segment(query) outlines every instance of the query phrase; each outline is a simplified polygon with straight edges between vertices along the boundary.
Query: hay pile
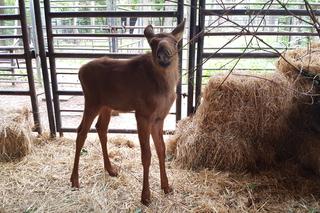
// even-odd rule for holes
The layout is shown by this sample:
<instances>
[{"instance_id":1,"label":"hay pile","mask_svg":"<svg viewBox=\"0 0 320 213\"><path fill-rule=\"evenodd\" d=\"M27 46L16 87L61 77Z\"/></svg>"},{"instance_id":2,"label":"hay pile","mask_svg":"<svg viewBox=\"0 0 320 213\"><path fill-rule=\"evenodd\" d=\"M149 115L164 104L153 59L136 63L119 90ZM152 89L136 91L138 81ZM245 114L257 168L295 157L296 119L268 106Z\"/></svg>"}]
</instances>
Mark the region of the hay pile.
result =
<instances>
[{"instance_id":1,"label":"hay pile","mask_svg":"<svg viewBox=\"0 0 320 213\"><path fill-rule=\"evenodd\" d=\"M287 143L287 147L293 147L293 156L305 167L312 170L316 174L320 175L320 159L319 155L320 147L320 104L319 99L320 89L319 85L320 65L320 43L313 43L307 48L301 48L285 52L282 57L279 58L277 65L278 71L284 74L291 83L293 87L297 92L297 96L294 103L297 107L296 111L290 115L290 118L294 124L290 129L294 129L295 135L298 140Z\"/></svg>"},{"instance_id":2,"label":"hay pile","mask_svg":"<svg viewBox=\"0 0 320 213\"><path fill-rule=\"evenodd\" d=\"M284 159L294 156L304 165L320 174L320 159L317 154L320 147L320 142L317 138L320 133L320 107L310 103L315 103L315 94L319 94L319 89L315 85L314 76L320 73L320 44L315 44L309 49L299 49L287 52L283 55L285 59L280 58L277 65L278 69L277 73L267 76L246 77L237 75L229 77L223 85L220 85L224 77L215 76L211 78L203 93L203 100L194 116L178 122L177 130L169 145L168 151L174 154L176 164L181 168L195 169L208 168L217 168L221 170L239 171L252 170L271 165L279 159ZM305 77L306 71L310 76Z\"/></svg>"},{"instance_id":3,"label":"hay pile","mask_svg":"<svg viewBox=\"0 0 320 213\"><path fill-rule=\"evenodd\" d=\"M215 77L210 80L203 93L203 100L196 113L193 117L182 121L178 125L177 132L175 136L177 141L176 158L176 162L180 167L196 169L203 168L216 168L220 169L242 171L272 164L275 160L278 148L285 137L288 127L286 120L286 115L292 104L292 98L293 94L287 91L289 84L284 77L280 75L265 77L271 80L232 76L222 85L220 85L224 77Z\"/></svg>"},{"instance_id":4,"label":"hay pile","mask_svg":"<svg viewBox=\"0 0 320 213\"><path fill-rule=\"evenodd\" d=\"M30 152L31 148L31 136L32 132L31 129L31 125L29 121L29 112L27 108L21 110L15 111L0 110L1 114L0 121L0 160L5 162L9 161L18 160L25 156Z\"/></svg>"},{"instance_id":5,"label":"hay pile","mask_svg":"<svg viewBox=\"0 0 320 213\"><path fill-rule=\"evenodd\" d=\"M313 43L307 48L300 48L293 50L287 51L282 54L282 57L280 57L276 65L279 72L284 74L291 82L299 92L313 92L317 89L314 86L313 76L316 76L320 74L320 43ZM308 74L310 76L303 76L304 73Z\"/></svg>"}]
</instances>

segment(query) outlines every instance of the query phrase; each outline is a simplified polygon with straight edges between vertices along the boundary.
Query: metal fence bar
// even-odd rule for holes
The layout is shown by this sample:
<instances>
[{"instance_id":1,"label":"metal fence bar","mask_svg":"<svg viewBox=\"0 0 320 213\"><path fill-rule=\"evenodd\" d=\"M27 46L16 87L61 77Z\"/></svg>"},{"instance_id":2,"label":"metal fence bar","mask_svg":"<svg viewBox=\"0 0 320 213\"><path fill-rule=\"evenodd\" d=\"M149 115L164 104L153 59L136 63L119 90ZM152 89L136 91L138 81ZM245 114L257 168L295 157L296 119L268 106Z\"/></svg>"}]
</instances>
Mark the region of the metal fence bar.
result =
<instances>
[{"instance_id":1,"label":"metal fence bar","mask_svg":"<svg viewBox=\"0 0 320 213\"><path fill-rule=\"evenodd\" d=\"M108 129L108 133L117 133L132 134L136 134L138 133L136 129ZM64 132L75 132L78 130L75 128L62 128L61 130ZM170 135L174 134L174 131L172 130L163 130L163 133L166 135ZM90 129L89 132L91 133L95 133L98 131L95 129Z\"/></svg>"},{"instance_id":2,"label":"metal fence bar","mask_svg":"<svg viewBox=\"0 0 320 213\"><path fill-rule=\"evenodd\" d=\"M173 11L162 11L164 12L158 11L110 11L106 12L104 11L100 11L98 12L51 12L48 14L50 19L51 18L60 18L81 17L176 17L178 16L177 12Z\"/></svg>"},{"instance_id":3,"label":"metal fence bar","mask_svg":"<svg viewBox=\"0 0 320 213\"><path fill-rule=\"evenodd\" d=\"M22 38L22 35L0 35L0 39L11 39L18 38Z\"/></svg>"},{"instance_id":4,"label":"metal fence bar","mask_svg":"<svg viewBox=\"0 0 320 213\"><path fill-rule=\"evenodd\" d=\"M200 104L201 99L202 75L202 68L203 70L202 63L203 56L204 40L204 36L205 35L201 34L201 38L198 41L197 52L196 79L195 98L195 111ZM205 8L206 0L200 0L199 3L199 10L198 29L198 33L199 33L205 30L205 17L203 13L203 12Z\"/></svg>"},{"instance_id":5,"label":"metal fence bar","mask_svg":"<svg viewBox=\"0 0 320 213\"><path fill-rule=\"evenodd\" d=\"M56 128L54 116L54 111L52 103L52 98L51 93L50 82L49 78L48 69L46 57L46 52L44 42L44 38L42 28L42 24L40 6L40 0L34 0L33 2L35 17L37 33L39 50L39 54L41 61L41 67L43 79L45 94L47 110L49 124L50 132L51 137L55 137L56 133Z\"/></svg>"},{"instance_id":6,"label":"metal fence bar","mask_svg":"<svg viewBox=\"0 0 320 213\"><path fill-rule=\"evenodd\" d=\"M30 92L29 91L19 90L10 90L12 91L6 90L1 90L0 93L0 95L18 95L29 96L30 94Z\"/></svg>"},{"instance_id":7,"label":"metal fence bar","mask_svg":"<svg viewBox=\"0 0 320 213\"><path fill-rule=\"evenodd\" d=\"M244 58L275 58L279 57L279 54L277 53L257 53L259 52L253 53L241 53L243 52L235 53L214 53L216 54L210 53L205 53L204 51L203 56L203 58L235 58L239 57Z\"/></svg>"},{"instance_id":8,"label":"metal fence bar","mask_svg":"<svg viewBox=\"0 0 320 213\"><path fill-rule=\"evenodd\" d=\"M53 36L54 37L73 37L71 38L77 37L75 38L84 37L144 37L144 35L142 34L129 34L111 33L103 33L91 34L87 33L77 34L58 34L54 33Z\"/></svg>"},{"instance_id":9,"label":"metal fence bar","mask_svg":"<svg viewBox=\"0 0 320 213\"><path fill-rule=\"evenodd\" d=\"M52 30L52 26L50 14L50 0L44 0L45 21L46 21L47 40L48 46L48 54L50 67L51 83L51 84L53 95L54 111L56 124L56 128L57 132L59 132L60 136L63 136L63 133L61 129L61 123L60 108L59 95L57 94L58 88L58 86L56 74L56 65L55 61L53 41Z\"/></svg>"},{"instance_id":10,"label":"metal fence bar","mask_svg":"<svg viewBox=\"0 0 320 213\"><path fill-rule=\"evenodd\" d=\"M32 57L29 44L28 34L28 30L26 20L25 7L24 0L19 0L19 9L20 15L21 29L23 37L24 54L25 58L26 67L28 75L28 80L30 96L34 121L34 127L36 131L40 134L42 133L39 110L38 105L38 99L37 99L35 87L33 74L32 63Z\"/></svg>"},{"instance_id":11,"label":"metal fence bar","mask_svg":"<svg viewBox=\"0 0 320 213\"><path fill-rule=\"evenodd\" d=\"M215 32L205 33L205 36L229 36L240 35L244 35L269 36L318 36L318 34L317 33L307 32L263 32L259 31L257 32Z\"/></svg>"},{"instance_id":12,"label":"metal fence bar","mask_svg":"<svg viewBox=\"0 0 320 213\"><path fill-rule=\"evenodd\" d=\"M176 103L176 121L179 121L181 118L182 96L182 85L181 78L176 89L177 94ZM180 23L183 21L184 17L184 0L178 0L177 5L178 3L177 12L178 12L177 17L177 22ZM182 75L182 49L181 52L179 54L179 73L181 77ZM179 42L178 47L178 49L181 49L183 45L183 39Z\"/></svg>"},{"instance_id":13,"label":"metal fence bar","mask_svg":"<svg viewBox=\"0 0 320 213\"><path fill-rule=\"evenodd\" d=\"M196 53L195 46L195 42L191 42L189 45L189 52L188 71L188 81L187 79L188 85L188 91L187 110L187 115L193 114L194 110L194 69L193 69L195 65L195 51ZM196 35L197 31L196 25L197 15L197 9L193 9L197 7L197 0L191 0L190 5L191 3L190 10L190 19L189 34L189 38L191 39Z\"/></svg>"},{"instance_id":14,"label":"metal fence bar","mask_svg":"<svg viewBox=\"0 0 320 213\"><path fill-rule=\"evenodd\" d=\"M0 20L19 20L20 19L20 15L14 14L0 14Z\"/></svg>"},{"instance_id":15,"label":"metal fence bar","mask_svg":"<svg viewBox=\"0 0 320 213\"><path fill-rule=\"evenodd\" d=\"M0 59L24 59L25 57L25 55L23 54L16 54L4 53L0 53Z\"/></svg>"},{"instance_id":16,"label":"metal fence bar","mask_svg":"<svg viewBox=\"0 0 320 213\"><path fill-rule=\"evenodd\" d=\"M259 14L261 16L267 15L274 16L292 16L292 14L296 15L297 16L308 16L309 14L307 10L297 9L294 10L292 9L285 10L281 9L270 9L266 10L252 9L233 9L229 14L228 12L228 16L240 16L244 15L246 16L251 15L255 15ZM206 9L202 11L205 16L215 15L213 16L222 15L226 12L222 9L214 9L208 10L210 9ZM320 16L320 11L318 10L314 10L314 14L318 16L319 14Z\"/></svg>"},{"instance_id":17,"label":"metal fence bar","mask_svg":"<svg viewBox=\"0 0 320 213\"><path fill-rule=\"evenodd\" d=\"M0 76L16 76L23 77L27 77L27 74L2 74L1 72ZM0 69L2 68L1 66Z\"/></svg>"},{"instance_id":18,"label":"metal fence bar","mask_svg":"<svg viewBox=\"0 0 320 213\"><path fill-rule=\"evenodd\" d=\"M69 91L63 90L59 90L55 92L59 95L66 95L71 96L69 95L76 96L82 96L83 94L83 92L81 91Z\"/></svg>"},{"instance_id":19,"label":"metal fence bar","mask_svg":"<svg viewBox=\"0 0 320 213\"><path fill-rule=\"evenodd\" d=\"M106 56L114 58L128 58L139 55L137 54L132 54L128 53L124 54L112 53L72 53L54 52L56 53L51 53L51 57L52 56L56 58L94 58ZM50 53L47 54L50 55Z\"/></svg>"},{"instance_id":20,"label":"metal fence bar","mask_svg":"<svg viewBox=\"0 0 320 213\"><path fill-rule=\"evenodd\" d=\"M84 111L82 110L78 109L80 110L70 109L64 109L60 111L63 112L68 112L79 113L80 111L80 113ZM175 115L175 113L170 112L167 114L174 115ZM131 112L125 112L128 113L134 114L134 111L129 111Z\"/></svg>"}]
</instances>

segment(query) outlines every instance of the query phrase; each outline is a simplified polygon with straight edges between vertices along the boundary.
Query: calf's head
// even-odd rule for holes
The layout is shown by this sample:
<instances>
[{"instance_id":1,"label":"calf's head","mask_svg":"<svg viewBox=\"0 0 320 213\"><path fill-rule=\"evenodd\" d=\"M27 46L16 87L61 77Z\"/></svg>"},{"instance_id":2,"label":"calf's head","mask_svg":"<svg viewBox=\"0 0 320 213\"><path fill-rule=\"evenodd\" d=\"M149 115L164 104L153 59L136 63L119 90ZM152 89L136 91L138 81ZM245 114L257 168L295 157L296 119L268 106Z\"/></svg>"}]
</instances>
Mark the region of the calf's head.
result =
<instances>
[{"instance_id":1,"label":"calf's head","mask_svg":"<svg viewBox=\"0 0 320 213\"><path fill-rule=\"evenodd\" d=\"M163 33L155 34L152 25L148 25L144 30L144 34L147 39L150 46L152 50L152 54L154 63L164 68L168 67L177 55L178 51L178 44L181 39L182 39L185 23L185 19L170 33Z\"/></svg>"}]
</instances>

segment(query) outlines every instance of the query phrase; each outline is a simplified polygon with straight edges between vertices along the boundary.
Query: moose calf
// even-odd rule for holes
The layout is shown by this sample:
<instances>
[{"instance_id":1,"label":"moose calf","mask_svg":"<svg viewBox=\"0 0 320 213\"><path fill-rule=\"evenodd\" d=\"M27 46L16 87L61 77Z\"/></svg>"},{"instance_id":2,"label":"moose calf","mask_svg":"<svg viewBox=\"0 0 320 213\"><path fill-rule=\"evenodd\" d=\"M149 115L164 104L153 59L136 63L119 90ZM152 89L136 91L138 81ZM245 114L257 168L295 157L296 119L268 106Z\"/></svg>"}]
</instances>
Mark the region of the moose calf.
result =
<instances>
[{"instance_id":1,"label":"moose calf","mask_svg":"<svg viewBox=\"0 0 320 213\"><path fill-rule=\"evenodd\" d=\"M79 188L79 182L78 171L80 152L84 144L88 132L95 117L99 115L96 127L100 140L102 148L105 170L112 176L117 176L117 170L113 168L108 157L107 146L107 131L112 109L124 112L135 111L135 114L141 150L141 155L143 167L143 186L141 198L141 202L147 206L150 202L149 171L151 156L149 139L151 134L154 142L160 165L160 171L161 187L165 193L170 193L173 189L169 186L165 168L165 146L163 138L163 126L164 120L170 109L176 97L175 89L179 80L178 65L179 67L178 44L183 35L185 19L170 33L163 33L155 34L151 25L146 26L144 34L153 52L140 55L127 60L119 60L106 57L96 59L82 66L79 71L79 77L84 94L85 102L83 117L80 125L77 130L76 147L73 171L70 179L73 187Z\"/></svg>"}]
</instances>

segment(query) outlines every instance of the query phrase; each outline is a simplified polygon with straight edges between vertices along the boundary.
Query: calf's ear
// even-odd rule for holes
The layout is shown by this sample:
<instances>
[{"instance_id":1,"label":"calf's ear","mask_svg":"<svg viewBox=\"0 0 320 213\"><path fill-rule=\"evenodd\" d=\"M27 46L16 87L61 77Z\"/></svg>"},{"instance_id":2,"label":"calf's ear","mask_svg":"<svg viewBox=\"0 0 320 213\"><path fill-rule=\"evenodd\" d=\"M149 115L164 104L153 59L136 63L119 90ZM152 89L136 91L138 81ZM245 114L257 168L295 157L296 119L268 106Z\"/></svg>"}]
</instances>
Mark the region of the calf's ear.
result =
<instances>
[{"instance_id":1,"label":"calf's ear","mask_svg":"<svg viewBox=\"0 0 320 213\"><path fill-rule=\"evenodd\" d=\"M151 25L149 25L145 28L144 33L144 34L150 44L150 40L154 37L154 33L153 26Z\"/></svg>"},{"instance_id":2,"label":"calf's ear","mask_svg":"<svg viewBox=\"0 0 320 213\"><path fill-rule=\"evenodd\" d=\"M186 19L184 17L184 19L171 33L176 39L178 42L183 38L183 34L185 26Z\"/></svg>"}]
</instances>

